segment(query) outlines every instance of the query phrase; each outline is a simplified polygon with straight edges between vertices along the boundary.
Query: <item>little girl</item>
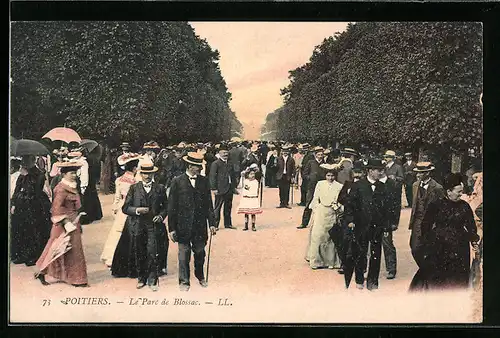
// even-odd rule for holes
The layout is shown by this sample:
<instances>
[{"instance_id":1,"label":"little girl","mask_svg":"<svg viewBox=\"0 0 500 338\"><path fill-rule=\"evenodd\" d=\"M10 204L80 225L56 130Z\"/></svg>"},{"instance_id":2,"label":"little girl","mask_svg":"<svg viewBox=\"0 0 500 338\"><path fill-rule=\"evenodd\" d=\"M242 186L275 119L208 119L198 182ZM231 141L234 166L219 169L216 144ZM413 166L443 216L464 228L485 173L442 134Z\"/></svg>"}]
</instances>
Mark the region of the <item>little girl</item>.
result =
<instances>
[{"instance_id":1,"label":"little girl","mask_svg":"<svg viewBox=\"0 0 500 338\"><path fill-rule=\"evenodd\" d=\"M245 180L242 183L242 191L240 203L238 209L238 214L245 214L245 226L243 231L248 231L249 215L251 215L252 223L252 231L256 231L255 222L256 218L256 214L262 213L262 209L260 208L259 195L261 193L259 188L260 184L259 180L256 179L256 173L258 172L258 168L251 166L244 173Z\"/></svg>"}]
</instances>

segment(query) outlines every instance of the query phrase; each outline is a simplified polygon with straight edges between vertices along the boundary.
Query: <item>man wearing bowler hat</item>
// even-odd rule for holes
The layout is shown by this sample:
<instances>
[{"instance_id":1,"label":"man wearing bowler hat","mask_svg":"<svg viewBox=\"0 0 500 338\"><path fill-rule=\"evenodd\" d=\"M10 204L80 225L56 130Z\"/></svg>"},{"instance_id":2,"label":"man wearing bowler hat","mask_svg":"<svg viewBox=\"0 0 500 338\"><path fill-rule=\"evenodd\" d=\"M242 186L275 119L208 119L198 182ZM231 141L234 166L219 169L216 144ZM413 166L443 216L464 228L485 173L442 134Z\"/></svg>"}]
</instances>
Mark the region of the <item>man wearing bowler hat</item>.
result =
<instances>
[{"instance_id":1,"label":"man wearing bowler hat","mask_svg":"<svg viewBox=\"0 0 500 338\"><path fill-rule=\"evenodd\" d=\"M354 268L357 289L364 289L364 272L367 267L367 254L368 246L370 246L370 260L368 269L367 286L368 290L374 290L378 289L378 282L380 270L381 249L383 234L390 229L390 220L389 218L390 206L388 202L386 188L385 184L379 181L380 176L385 167L382 161L378 159L369 159L367 166L367 177L360 180L353 184L349 193L348 201L345 205L344 221L347 226L347 231L353 231L359 245L356 252L353 254L354 259L350 264L352 265L345 264L345 269L346 277L350 277Z\"/></svg>"},{"instance_id":2,"label":"man wearing bowler hat","mask_svg":"<svg viewBox=\"0 0 500 338\"><path fill-rule=\"evenodd\" d=\"M211 234L215 235L216 231L215 224L215 219L210 188L208 179L200 174L202 167L204 163L203 154L196 152L190 152L182 158L186 163L187 168L185 173L173 179L172 181L168 205L168 223L169 233L171 240L178 243L179 277L179 285L181 291L188 291L190 287L190 266L191 250L194 254L194 260L195 276L203 288L208 286L204 273L205 252L205 248L208 238L208 231L207 222L210 229Z\"/></svg>"},{"instance_id":3,"label":"man wearing bowler hat","mask_svg":"<svg viewBox=\"0 0 500 338\"><path fill-rule=\"evenodd\" d=\"M417 180L413 185L412 208L409 225L409 229L411 230L410 243L411 251L416 263L420 267L423 262L423 256L419 250L421 239L421 224L427 209L430 204L444 197L445 193L444 188L431 177L431 174L435 169L434 165L430 162L418 162L413 170L416 174Z\"/></svg>"}]
</instances>

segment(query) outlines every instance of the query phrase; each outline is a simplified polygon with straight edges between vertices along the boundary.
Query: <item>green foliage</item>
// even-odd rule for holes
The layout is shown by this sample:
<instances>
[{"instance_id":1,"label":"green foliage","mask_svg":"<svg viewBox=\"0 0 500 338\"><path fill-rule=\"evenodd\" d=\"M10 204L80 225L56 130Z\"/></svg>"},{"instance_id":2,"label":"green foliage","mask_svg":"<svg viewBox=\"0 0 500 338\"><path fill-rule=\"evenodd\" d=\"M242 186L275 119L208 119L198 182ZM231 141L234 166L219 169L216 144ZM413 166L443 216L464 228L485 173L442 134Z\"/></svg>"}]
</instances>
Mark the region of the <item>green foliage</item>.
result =
<instances>
[{"instance_id":1,"label":"green foliage","mask_svg":"<svg viewBox=\"0 0 500 338\"><path fill-rule=\"evenodd\" d=\"M51 128L65 124L79 132L84 137L104 141L113 146L121 141L144 141L154 139L163 144L184 141L211 140L217 141L230 138L231 126L239 123L229 108L230 96L218 65L219 53L211 49L206 41L196 36L191 26L185 22L15 22L12 26L12 54L11 71L13 80L11 103L12 135L39 138Z\"/></svg>"},{"instance_id":2,"label":"green foliage","mask_svg":"<svg viewBox=\"0 0 500 338\"><path fill-rule=\"evenodd\" d=\"M290 72L290 85L281 90L285 103L278 118L278 138L300 141L326 142L330 140L337 140L342 143L358 144L363 143L379 146L389 145L398 147L429 146L447 147L459 150L480 145L482 141L482 110L479 104L479 96L482 91L482 26L478 23L444 22L425 23L362 23L350 24L346 31L326 39L314 51L308 63Z\"/></svg>"}]
</instances>

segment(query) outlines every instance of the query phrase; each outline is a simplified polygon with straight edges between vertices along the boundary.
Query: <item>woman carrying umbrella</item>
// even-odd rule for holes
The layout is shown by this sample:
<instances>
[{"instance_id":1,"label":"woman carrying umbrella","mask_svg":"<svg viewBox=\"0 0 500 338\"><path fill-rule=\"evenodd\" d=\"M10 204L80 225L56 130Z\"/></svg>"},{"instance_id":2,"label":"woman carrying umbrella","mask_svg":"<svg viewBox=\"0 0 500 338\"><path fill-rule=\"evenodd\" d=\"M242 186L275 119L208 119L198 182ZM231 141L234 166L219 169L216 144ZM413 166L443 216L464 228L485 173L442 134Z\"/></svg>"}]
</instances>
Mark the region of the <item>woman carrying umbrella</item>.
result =
<instances>
[{"instance_id":1,"label":"woman carrying umbrella","mask_svg":"<svg viewBox=\"0 0 500 338\"><path fill-rule=\"evenodd\" d=\"M53 223L49 239L42 254L36 263L39 272L35 274L35 278L39 279L43 285L48 285L45 279L46 274L56 279L78 287L83 286L88 286L87 281L87 268L82 244L81 233L81 229L78 212L81 207L79 191L77 189L77 171L83 164L76 161L64 161L57 164L60 169L62 177L61 182L55 187L51 211L52 215L51 219ZM59 242L60 237L67 240L63 242L65 249L53 244Z\"/></svg>"},{"instance_id":2,"label":"woman carrying umbrella","mask_svg":"<svg viewBox=\"0 0 500 338\"><path fill-rule=\"evenodd\" d=\"M44 245L49 236L50 226L50 202L47 194L43 191L45 180L45 175L35 166L35 156L29 155L22 156L21 169L11 201L12 227L11 254L11 258L14 264L25 264L32 267L41 253Z\"/></svg>"}]
</instances>

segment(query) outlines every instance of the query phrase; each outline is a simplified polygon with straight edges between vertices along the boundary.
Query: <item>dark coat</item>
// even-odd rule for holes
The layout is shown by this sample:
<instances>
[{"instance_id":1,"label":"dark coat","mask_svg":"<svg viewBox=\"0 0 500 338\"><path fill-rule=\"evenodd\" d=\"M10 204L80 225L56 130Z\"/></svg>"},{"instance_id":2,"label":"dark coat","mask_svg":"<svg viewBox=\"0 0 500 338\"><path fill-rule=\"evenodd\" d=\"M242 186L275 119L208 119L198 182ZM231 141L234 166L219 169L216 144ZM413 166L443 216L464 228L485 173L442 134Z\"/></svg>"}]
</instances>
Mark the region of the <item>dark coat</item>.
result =
<instances>
[{"instance_id":1,"label":"dark coat","mask_svg":"<svg viewBox=\"0 0 500 338\"><path fill-rule=\"evenodd\" d=\"M470 265L470 242L475 242L479 240L472 210L467 202L461 200L457 201L452 201L446 198L442 198L430 204L425 214L422 224L422 241L417 250L422 250L424 260L410 286L410 290L460 288L467 288L469 283Z\"/></svg>"},{"instance_id":2,"label":"dark coat","mask_svg":"<svg viewBox=\"0 0 500 338\"><path fill-rule=\"evenodd\" d=\"M307 162L303 171L302 177L307 180L308 184L308 190L310 190L314 191L316 185L319 180L324 180L326 175L325 171L324 169L320 167L320 163L315 159L312 160Z\"/></svg>"},{"instance_id":3,"label":"dark coat","mask_svg":"<svg viewBox=\"0 0 500 338\"><path fill-rule=\"evenodd\" d=\"M387 213L387 220L390 227L392 227L391 230L396 230L399 224L399 217L401 210L399 201L401 197L399 189L397 183L393 180L388 178L385 184L386 189L385 190L386 195Z\"/></svg>"},{"instance_id":4,"label":"dark coat","mask_svg":"<svg viewBox=\"0 0 500 338\"><path fill-rule=\"evenodd\" d=\"M336 179L339 183L343 184L347 181L352 181L353 179L353 175L352 168L353 170L353 165L352 161L348 159L344 159L341 163L342 164L342 168L337 175Z\"/></svg>"},{"instance_id":5,"label":"dark coat","mask_svg":"<svg viewBox=\"0 0 500 338\"><path fill-rule=\"evenodd\" d=\"M205 177L209 177L210 173L211 166L213 162L217 159L213 153L211 152L207 152L204 156L204 160L206 161L205 170Z\"/></svg>"},{"instance_id":6,"label":"dark coat","mask_svg":"<svg viewBox=\"0 0 500 338\"><path fill-rule=\"evenodd\" d=\"M307 165L310 161L315 159L314 154L311 152L307 152L304 156L302 161L301 174L303 178L305 178L304 171Z\"/></svg>"},{"instance_id":7,"label":"dark coat","mask_svg":"<svg viewBox=\"0 0 500 338\"><path fill-rule=\"evenodd\" d=\"M295 167L295 162L292 156L290 155L289 154L286 164L286 180L289 181L294 177ZM281 180L283 178L283 174L285 166L285 162L283 156L279 156L277 160L277 169L276 176L277 180Z\"/></svg>"},{"instance_id":8,"label":"dark coat","mask_svg":"<svg viewBox=\"0 0 500 338\"><path fill-rule=\"evenodd\" d=\"M237 183L234 178L235 177L234 168L232 164L228 161L226 163L220 159L218 159L211 164L209 179L210 183L210 188L213 190L217 190L219 194L224 194L235 188ZM231 178L231 183L229 182Z\"/></svg>"},{"instance_id":9,"label":"dark coat","mask_svg":"<svg viewBox=\"0 0 500 338\"><path fill-rule=\"evenodd\" d=\"M403 181L404 177L404 173L403 168L399 163L394 162L392 166L389 168L386 167L385 172L388 177L390 176L394 176L395 177L394 179L399 187L401 188Z\"/></svg>"},{"instance_id":10,"label":"dark coat","mask_svg":"<svg viewBox=\"0 0 500 338\"><path fill-rule=\"evenodd\" d=\"M168 224L169 232L176 231L177 242L186 244L193 240L199 240L206 241L208 238L207 220L210 227L215 225L215 218L208 178L198 175L194 189L187 174L175 177L172 183L169 197L168 210Z\"/></svg>"},{"instance_id":11,"label":"dark coat","mask_svg":"<svg viewBox=\"0 0 500 338\"><path fill-rule=\"evenodd\" d=\"M412 230L416 228L417 231L420 231L420 226L423 219L423 215L425 215L426 210L429 204L440 199L445 196L444 188L433 179L431 178L428 186L427 191L424 202L425 209L420 213L421 217L416 215L418 192L420 181L416 181L413 185L413 205L411 213L409 225L409 229Z\"/></svg>"},{"instance_id":12,"label":"dark coat","mask_svg":"<svg viewBox=\"0 0 500 338\"><path fill-rule=\"evenodd\" d=\"M249 167L253 164L257 164L259 169L260 170L261 170L262 158L263 157L257 156L254 155L256 154L250 153L243 161L241 165L241 171L242 171Z\"/></svg>"},{"instance_id":13,"label":"dark coat","mask_svg":"<svg viewBox=\"0 0 500 338\"><path fill-rule=\"evenodd\" d=\"M170 169L167 174L166 185L168 187L170 187L172 179L183 174L186 170L186 164L184 160L181 159L183 158L178 158L174 155L173 155L171 164Z\"/></svg>"},{"instance_id":14,"label":"dark coat","mask_svg":"<svg viewBox=\"0 0 500 338\"><path fill-rule=\"evenodd\" d=\"M348 201L345 205L345 211L344 216L345 224L354 223L356 234L364 234L370 227L374 226L389 232L391 229L391 223L395 217L392 205L393 201L389 198L390 194L388 185L377 181L377 188L373 191L370 182L365 178L353 183L349 194Z\"/></svg>"},{"instance_id":15,"label":"dark coat","mask_svg":"<svg viewBox=\"0 0 500 338\"><path fill-rule=\"evenodd\" d=\"M416 166L415 160L414 162L413 160L409 166L407 162L406 161L403 165L404 177L403 181L405 185L411 185L417 180L416 176L416 172L413 171L413 170Z\"/></svg>"},{"instance_id":16,"label":"dark coat","mask_svg":"<svg viewBox=\"0 0 500 338\"><path fill-rule=\"evenodd\" d=\"M153 182L151 190L149 194L147 194L143 186L143 182L138 182L130 187L123 205L122 210L123 213L129 216L127 222L137 223L140 226L151 227L154 225L152 219L156 216L160 215L164 220L167 215L167 200L165 188L163 185ZM149 213L144 215L137 215L135 210L139 207L149 207L150 209ZM164 226L162 222L160 226Z\"/></svg>"},{"instance_id":17,"label":"dark coat","mask_svg":"<svg viewBox=\"0 0 500 338\"><path fill-rule=\"evenodd\" d=\"M246 155L246 150L242 147L235 147L231 149L230 148L229 153L228 162L232 164L233 166L233 171L239 175L241 171L241 164L243 161Z\"/></svg>"}]
</instances>

